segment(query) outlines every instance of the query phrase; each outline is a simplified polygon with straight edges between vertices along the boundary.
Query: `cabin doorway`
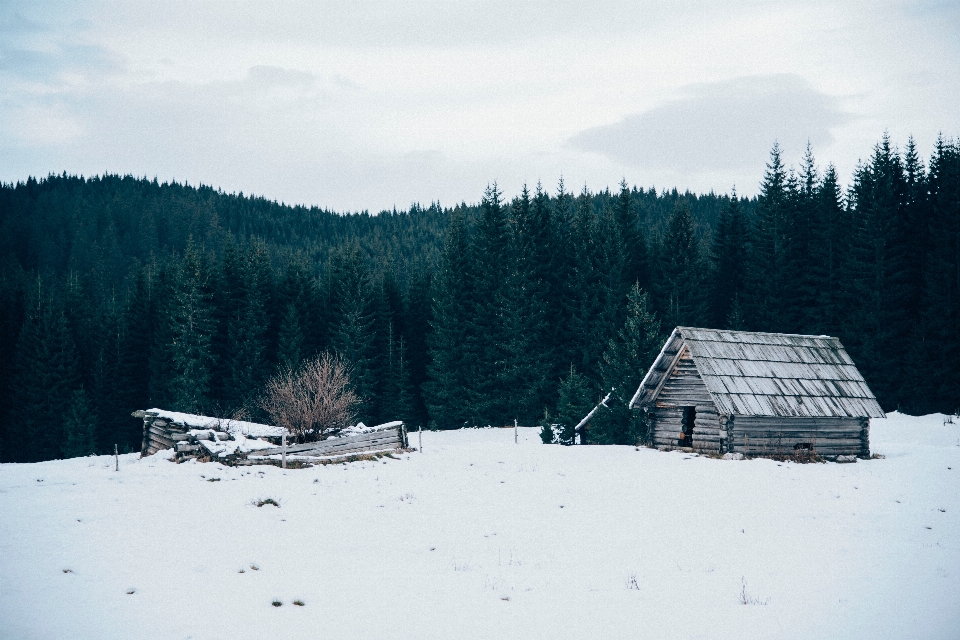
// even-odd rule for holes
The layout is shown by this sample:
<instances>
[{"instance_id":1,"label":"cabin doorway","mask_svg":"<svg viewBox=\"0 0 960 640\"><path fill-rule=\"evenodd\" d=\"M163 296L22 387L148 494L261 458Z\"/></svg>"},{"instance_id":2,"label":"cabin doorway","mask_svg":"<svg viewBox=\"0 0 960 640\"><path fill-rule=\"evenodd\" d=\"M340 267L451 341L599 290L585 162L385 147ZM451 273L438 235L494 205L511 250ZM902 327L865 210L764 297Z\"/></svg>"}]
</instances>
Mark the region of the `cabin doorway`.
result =
<instances>
[{"instance_id":1,"label":"cabin doorway","mask_svg":"<svg viewBox=\"0 0 960 640\"><path fill-rule=\"evenodd\" d=\"M693 438L696 416L696 408L692 406L689 407L682 407L682 415L681 432L678 441L678 446L685 447L693 447Z\"/></svg>"}]
</instances>

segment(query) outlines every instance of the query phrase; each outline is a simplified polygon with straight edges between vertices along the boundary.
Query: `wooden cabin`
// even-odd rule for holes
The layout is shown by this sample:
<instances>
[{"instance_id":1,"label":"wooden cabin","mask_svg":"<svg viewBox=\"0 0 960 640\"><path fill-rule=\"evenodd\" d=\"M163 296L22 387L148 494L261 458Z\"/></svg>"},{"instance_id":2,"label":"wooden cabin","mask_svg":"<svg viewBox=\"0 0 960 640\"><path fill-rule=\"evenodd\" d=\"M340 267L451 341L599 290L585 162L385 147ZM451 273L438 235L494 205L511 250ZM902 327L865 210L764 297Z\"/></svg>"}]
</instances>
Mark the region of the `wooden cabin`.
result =
<instances>
[{"instance_id":1,"label":"wooden cabin","mask_svg":"<svg viewBox=\"0 0 960 640\"><path fill-rule=\"evenodd\" d=\"M628 405L646 411L651 443L661 448L690 447L695 451L768 456L789 455L802 448L828 458L841 455L869 456L869 418L885 417L875 398L839 340L835 337L718 330L686 327L675 328Z\"/></svg>"}]
</instances>

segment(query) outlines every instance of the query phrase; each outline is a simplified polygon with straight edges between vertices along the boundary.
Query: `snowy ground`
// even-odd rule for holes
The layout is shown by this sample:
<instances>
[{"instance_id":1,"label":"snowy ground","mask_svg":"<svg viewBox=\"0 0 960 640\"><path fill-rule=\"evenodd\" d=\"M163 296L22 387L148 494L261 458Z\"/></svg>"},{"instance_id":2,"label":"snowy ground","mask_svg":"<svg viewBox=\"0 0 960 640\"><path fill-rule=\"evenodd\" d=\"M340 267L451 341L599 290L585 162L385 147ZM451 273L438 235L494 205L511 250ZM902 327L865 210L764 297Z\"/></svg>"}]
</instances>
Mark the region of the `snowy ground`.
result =
<instances>
[{"instance_id":1,"label":"snowy ground","mask_svg":"<svg viewBox=\"0 0 960 640\"><path fill-rule=\"evenodd\" d=\"M423 433L424 453L405 454L402 459L284 471L273 467L234 468L123 455L118 473L109 457L0 466L0 638L412 638L960 638L960 424L944 424L943 415L914 418L895 415L872 423L872 448L886 458L853 464L781 464L769 460L727 461L624 447L566 447L541 445L533 429L523 430L516 446L511 429ZM281 506L253 506L251 500L274 498Z\"/></svg>"}]
</instances>

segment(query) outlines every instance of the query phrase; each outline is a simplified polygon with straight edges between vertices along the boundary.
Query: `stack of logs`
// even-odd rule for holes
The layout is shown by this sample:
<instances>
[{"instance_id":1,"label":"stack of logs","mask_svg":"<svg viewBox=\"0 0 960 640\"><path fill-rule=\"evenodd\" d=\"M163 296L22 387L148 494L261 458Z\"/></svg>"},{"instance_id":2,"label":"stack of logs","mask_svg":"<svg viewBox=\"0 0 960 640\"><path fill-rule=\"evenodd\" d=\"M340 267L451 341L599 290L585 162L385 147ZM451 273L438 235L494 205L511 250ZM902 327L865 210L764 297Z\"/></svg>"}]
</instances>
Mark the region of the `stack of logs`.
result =
<instances>
[{"instance_id":1,"label":"stack of logs","mask_svg":"<svg viewBox=\"0 0 960 640\"><path fill-rule=\"evenodd\" d=\"M233 437L227 432L213 430L199 431L185 424L160 417L155 412L137 411L131 415L143 419L144 423L141 451L143 456L151 455L161 450L168 449L174 449L177 462L206 456L206 451L200 443L201 440L229 440ZM195 430L194 434L186 433L191 430Z\"/></svg>"}]
</instances>

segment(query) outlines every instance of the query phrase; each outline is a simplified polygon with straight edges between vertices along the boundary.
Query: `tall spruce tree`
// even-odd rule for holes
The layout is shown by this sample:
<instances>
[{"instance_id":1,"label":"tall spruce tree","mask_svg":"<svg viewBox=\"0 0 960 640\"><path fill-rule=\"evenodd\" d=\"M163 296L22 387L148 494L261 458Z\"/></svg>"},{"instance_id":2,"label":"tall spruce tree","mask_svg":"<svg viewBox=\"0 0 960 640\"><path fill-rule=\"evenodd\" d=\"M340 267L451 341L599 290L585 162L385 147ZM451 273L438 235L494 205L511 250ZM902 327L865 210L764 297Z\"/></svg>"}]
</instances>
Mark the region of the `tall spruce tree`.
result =
<instances>
[{"instance_id":1,"label":"tall spruce tree","mask_svg":"<svg viewBox=\"0 0 960 640\"><path fill-rule=\"evenodd\" d=\"M424 399L423 386L427 379L427 366L429 358L429 346L432 330L432 304L433 280L432 272L422 266L418 266L410 278L406 293L406 319L404 324L406 333L405 338L413 397L413 412L410 425L428 425L429 417Z\"/></svg>"},{"instance_id":2,"label":"tall spruce tree","mask_svg":"<svg viewBox=\"0 0 960 640\"><path fill-rule=\"evenodd\" d=\"M780 331L783 327L783 311L787 294L785 278L786 250L786 212L790 202L790 196L787 172L784 166L779 145L774 143L761 186L757 212L752 233L750 268L748 272L750 296L746 312L751 329L762 331Z\"/></svg>"},{"instance_id":3,"label":"tall spruce tree","mask_svg":"<svg viewBox=\"0 0 960 640\"><path fill-rule=\"evenodd\" d=\"M806 330L817 334L837 336L841 331L842 312L848 302L849 243L853 233L849 214L844 202L835 168L832 164L827 167L817 189L809 268L817 289L813 303L807 314Z\"/></svg>"},{"instance_id":4,"label":"tall spruce tree","mask_svg":"<svg viewBox=\"0 0 960 640\"><path fill-rule=\"evenodd\" d=\"M621 182L615 210L619 235L622 240L625 254L623 268L623 278L627 286L638 285L646 291L649 287L649 260L647 243L639 223L639 217L634 201L634 195L624 178Z\"/></svg>"},{"instance_id":5,"label":"tall spruce tree","mask_svg":"<svg viewBox=\"0 0 960 640\"><path fill-rule=\"evenodd\" d=\"M304 338L300 323L300 316L294 303L289 303L280 325L278 339L278 364L281 369L297 369L304 357Z\"/></svg>"},{"instance_id":6,"label":"tall spruce tree","mask_svg":"<svg viewBox=\"0 0 960 640\"><path fill-rule=\"evenodd\" d=\"M532 203L525 186L512 208L515 263L505 314L509 329L507 362L503 372L503 390L510 398L510 408L522 424L532 424L553 404L551 382L556 369L557 350L550 322L559 315L560 302L554 294L554 265L556 258L553 236L554 232L550 200L538 184Z\"/></svg>"},{"instance_id":7,"label":"tall spruce tree","mask_svg":"<svg viewBox=\"0 0 960 640\"><path fill-rule=\"evenodd\" d=\"M66 315L63 311L41 300L34 307L21 333L18 349L18 359L13 388L14 403L13 420L18 427L11 439L14 450L11 457L20 462L32 462L59 458L64 437L63 420L68 413L73 393L81 384L80 360Z\"/></svg>"},{"instance_id":8,"label":"tall spruce tree","mask_svg":"<svg viewBox=\"0 0 960 640\"><path fill-rule=\"evenodd\" d=\"M852 307L845 312L845 344L881 405L889 409L897 406L896 381L903 373L903 344L893 332L892 320L895 316L891 294L896 264L892 249L897 220L903 206L905 180L901 160L888 135L884 135L867 164L861 166L856 173L851 190L851 206L854 222L854 232L851 244L851 279Z\"/></svg>"},{"instance_id":9,"label":"tall spruce tree","mask_svg":"<svg viewBox=\"0 0 960 640\"><path fill-rule=\"evenodd\" d=\"M573 328L573 344L571 362L595 384L599 385L598 363L605 347L604 341L607 334L601 321L601 315L605 300L603 292L604 277L601 266L597 241L596 218L592 196L585 187L577 198L569 237L575 269L570 280L572 284L569 291L567 316Z\"/></svg>"},{"instance_id":10,"label":"tall spruce tree","mask_svg":"<svg viewBox=\"0 0 960 640\"><path fill-rule=\"evenodd\" d=\"M376 351L375 320L370 275L359 246L355 243L335 250L328 266L329 291L333 322L331 343L335 351L351 365L354 389L360 398L359 416L361 420L374 420L379 400L377 393L379 378L380 354Z\"/></svg>"},{"instance_id":11,"label":"tall spruce tree","mask_svg":"<svg viewBox=\"0 0 960 640\"><path fill-rule=\"evenodd\" d=\"M554 435L556 442L565 445L574 445L576 434L574 430L579 421L588 414L595 404L587 378L577 373L574 366L570 365L569 373L562 379L558 387L559 396L557 405L556 416L557 431Z\"/></svg>"},{"instance_id":12,"label":"tall spruce tree","mask_svg":"<svg viewBox=\"0 0 960 640\"><path fill-rule=\"evenodd\" d=\"M122 313L120 321L119 351L117 369L117 404L123 423L118 439L120 444L129 446L130 450L136 450L141 443L141 426L129 416L135 410L149 408L150 372L151 349L156 313L151 296L152 284L147 272L140 270Z\"/></svg>"},{"instance_id":13,"label":"tall spruce tree","mask_svg":"<svg viewBox=\"0 0 960 640\"><path fill-rule=\"evenodd\" d=\"M627 297L626 321L615 337L610 339L601 364L601 373L603 381L603 393L610 393L606 408L599 410L590 427L589 441L600 444L634 444L646 438L645 423L639 410L630 410L629 405L634 393L659 352L663 341L660 322L653 310L647 294L635 284Z\"/></svg>"},{"instance_id":14,"label":"tall spruce tree","mask_svg":"<svg viewBox=\"0 0 960 640\"><path fill-rule=\"evenodd\" d=\"M700 242L695 233L689 209L686 204L680 204L674 210L658 251L658 268L657 297L664 323L668 326L704 326L708 310L706 295L708 279L707 265L702 255Z\"/></svg>"},{"instance_id":15,"label":"tall spruce tree","mask_svg":"<svg viewBox=\"0 0 960 640\"><path fill-rule=\"evenodd\" d=\"M931 382L922 405L915 409L923 411L957 412L960 408L960 145L955 141L947 141L940 137L930 163L929 177L931 209L929 229L930 247L925 278L924 324L927 329L923 375Z\"/></svg>"},{"instance_id":16,"label":"tall spruce tree","mask_svg":"<svg viewBox=\"0 0 960 640\"><path fill-rule=\"evenodd\" d=\"M799 175L791 170L788 175L788 199L784 217L786 237L783 270L784 282L789 292L782 297L783 308L782 330L792 333L807 333L808 314L816 299L818 286L812 258L818 202L818 188L820 179L811 146L808 142Z\"/></svg>"},{"instance_id":17,"label":"tall spruce tree","mask_svg":"<svg viewBox=\"0 0 960 640\"><path fill-rule=\"evenodd\" d=\"M475 287L472 314L469 319L473 326L472 335L477 344L475 377L470 391L472 396L473 418L479 426L511 423L515 416L515 408L511 403L509 390L505 388L504 372L508 362L511 339L509 317L512 241L505 208L501 200L502 195L495 182L485 190L471 243L471 258Z\"/></svg>"},{"instance_id":18,"label":"tall spruce tree","mask_svg":"<svg viewBox=\"0 0 960 640\"><path fill-rule=\"evenodd\" d=\"M180 262L172 283L170 306L167 310L167 322L169 327L171 376L169 390L173 410L199 414L208 406L211 377L215 360L212 345L215 323L209 268L205 258L191 240Z\"/></svg>"},{"instance_id":19,"label":"tall spruce tree","mask_svg":"<svg viewBox=\"0 0 960 640\"><path fill-rule=\"evenodd\" d=\"M71 458L96 454L96 437L97 422L84 389L81 387L73 391L68 410L65 416L63 425L64 435L61 447L61 453L64 458Z\"/></svg>"},{"instance_id":20,"label":"tall spruce tree","mask_svg":"<svg viewBox=\"0 0 960 640\"><path fill-rule=\"evenodd\" d=\"M269 341L271 300L273 287L271 270L266 250L262 243L254 242L244 250L240 271L240 283L236 307L228 318L227 323L229 382L225 393L226 409L231 410L245 406L251 406L261 391L262 384L270 368L270 346Z\"/></svg>"},{"instance_id":21,"label":"tall spruce tree","mask_svg":"<svg viewBox=\"0 0 960 640\"><path fill-rule=\"evenodd\" d=\"M714 234L711 255L713 263L710 312L712 326L738 330L744 330L741 305L748 294L746 293L749 238L749 224L742 212L736 190L733 188L728 206L722 209Z\"/></svg>"},{"instance_id":22,"label":"tall spruce tree","mask_svg":"<svg viewBox=\"0 0 960 640\"><path fill-rule=\"evenodd\" d=\"M471 388L475 381L478 342L475 337L471 317L475 292L473 275L469 259L470 250L463 217L455 214L448 229L444 253L436 283L429 339L429 361L426 367L428 378L422 388L432 427L443 429L457 428L474 422L473 394Z\"/></svg>"}]
</instances>

